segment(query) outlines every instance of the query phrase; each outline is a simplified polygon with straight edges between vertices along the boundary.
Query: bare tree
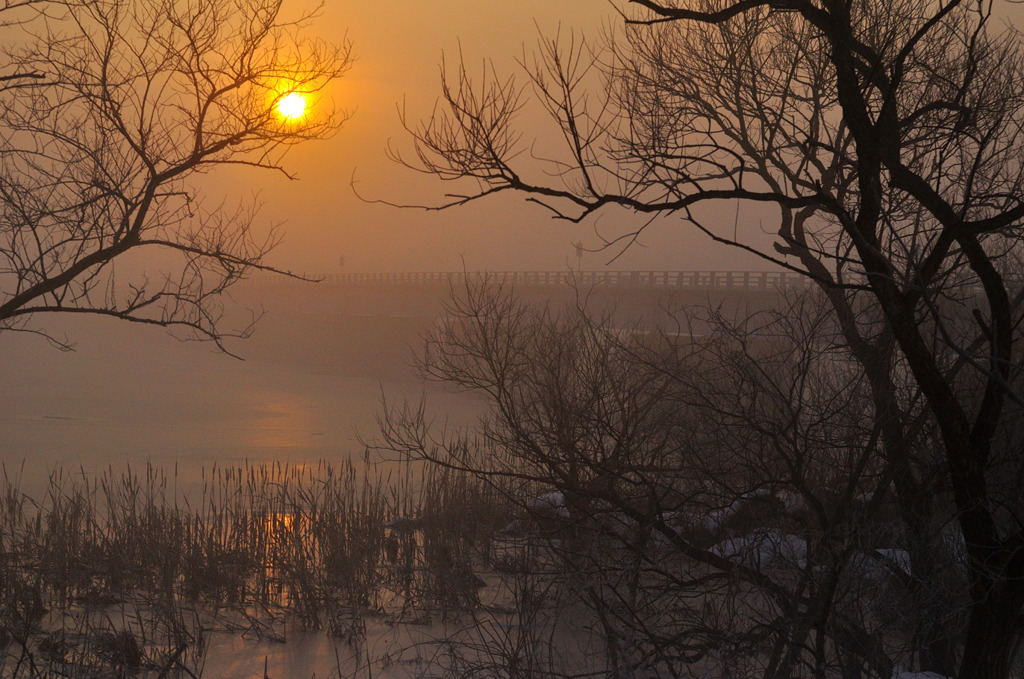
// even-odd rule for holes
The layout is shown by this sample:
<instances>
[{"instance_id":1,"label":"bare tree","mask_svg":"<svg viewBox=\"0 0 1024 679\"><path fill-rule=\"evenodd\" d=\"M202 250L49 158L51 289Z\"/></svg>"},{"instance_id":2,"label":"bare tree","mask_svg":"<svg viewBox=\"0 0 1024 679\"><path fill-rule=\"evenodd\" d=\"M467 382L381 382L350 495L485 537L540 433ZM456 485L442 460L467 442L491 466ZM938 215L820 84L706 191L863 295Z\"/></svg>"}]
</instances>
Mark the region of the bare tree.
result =
<instances>
[{"instance_id":1,"label":"bare tree","mask_svg":"<svg viewBox=\"0 0 1024 679\"><path fill-rule=\"evenodd\" d=\"M300 120L289 120L277 112L278 101L293 92L315 98L350 66L349 50L306 37L311 14L287 18L280 0L181 2L110 0L83 2L8 3L6 17L19 11L17 24L4 30L15 37L1 49L8 87L0 93L0 329L27 329L31 316L46 312L99 314L183 330L186 335L221 343L224 336L248 333L247 323L232 331L218 324L223 315L222 292L256 269L270 269L264 258L279 240L276 228L262 233L254 221L255 207L206 206L201 197L201 176L219 166L238 165L285 172L281 158L291 145L332 134L346 116L330 110L316 110Z\"/></svg>"},{"instance_id":2,"label":"bare tree","mask_svg":"<svg viewBox=\"0 0 1024 679\"><path fill-rule=\"evenodd\" d=\"M40 5L48 0L5 0L0 6L0 35L6 35L25 22L26 18L24 13L34 6ZM0 92L22 86L27 82L41 79L43 74L36 72L25 72L14 69L5 68L0 73Z\"/></svg>"},{"instance_id":3,"label":"bare tree","mask_svg":"<svg viewBox=\"0 0 1024 679\"><path fill-rule=\"evenodd\" d=\"M930 599L917 590L906 572L909 541L897 525L890 489L892 466L881 453L881 425L873 419L869 381L818 295L806 295L781 308L736 322L705 310L699 325L712 331L704 338L685 332L662 335L615 327L575 305L561 310L531 308L503 289L471 286L449 304L444 321L429 338L419 364L424 376L484 395L488 407L477 431L433 434L424 408L394 407L382 419L383 449L474 475L498 489L530 516L555 564L528 564L527 572L566 582L560 591L567 604L587 609L604 647L607 671L616 676L683 676L712 669L750 677L834 676L890 678L895 667L942 634L927 635L929 621L956 637L966 590L963 580L931 581Z\"/></svg>"},{"instance_id":4,"label":"bare tree","mask_svg":"<svg viewBox=\"0 0 1024 679\"><path fill-rule=\"evenodd\" d=\"M579 41L543 40L534 61L523 64L530 86L567 144L545 156L554 175L534 172L525 157L523 136L513 125L528 93L514 81L489 76L475 84L463 67L442 83L445 106L420 125L408 125L416 143L415 168L469 184L444 204L456 205L501 191L521 191L563 218L578 221L613 205L649 215L673 214L690 228L812 277L825 291L851 351L868 376L874 412L904 519L923 545L913 551L914 577L924 584L937 572L926 537L937 520L933 499L948 491L968 553L972 604L959 665L959 677L1007 677L1017 645L1017 622L1024 600L1024 521L1019 490L1004 483L1003 463L1020 461L1009 443L1020 402L1020 280L1006 256L1019 249L1024 207L1024 119L1022 35L1013 27L1000 28L992 12L1010 3L919 0L785 0L699 0L677 3L637 0L622 4L626 27L598 49ZM708 217L704 208L729 199L770 207L775 219L773 250L742 241ZM916 398L927 404L941 456L921 458L911 445L920 426ZM937 638L924 665L949 673L957 652ZM598 81L610 96L589 96L587 84Z\"/></svg>"}]
</instances>

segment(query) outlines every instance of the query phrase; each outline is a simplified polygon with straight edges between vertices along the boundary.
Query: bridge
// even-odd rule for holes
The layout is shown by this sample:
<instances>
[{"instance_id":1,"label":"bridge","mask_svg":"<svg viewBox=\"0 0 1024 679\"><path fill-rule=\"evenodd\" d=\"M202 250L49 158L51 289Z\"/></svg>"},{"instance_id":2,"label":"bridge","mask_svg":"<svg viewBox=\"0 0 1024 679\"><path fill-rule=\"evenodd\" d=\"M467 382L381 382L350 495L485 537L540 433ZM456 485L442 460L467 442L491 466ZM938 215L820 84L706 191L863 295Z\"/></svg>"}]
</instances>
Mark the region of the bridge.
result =
<instances>
[{"instance_id":1,"label":"bridge","mask_svg":"<svg viewBox=\"0 0 1024 679\"><path fill-rule=\"evenodd\" d=\"M318 280L317 284L279 274L258 273L245 281L241 289L250 291L257 302L270 308L287 309L290 313L333 314L348 316L437 317L451 292L463 290L467 284L500 284L511 290L524 302L542 304L574 304L582 291L591 310L611 314L616 322L626 325L666 317L666 310L713 304L729 312L744 313L777 305L786 291L806 290L812 283L805 277L786 271L560 271L502 271L339 273L316 276L307 274L303 278Z\"/></svg>"},{"instance_id":2,"label":"bridge","mask_svg":"<svg viewBox=\"0 0 1024 679\"><path fill-rule=\"evenodd\" d=\"M468 283L490 283L522 288L598 288L697 291L775 292L793 289L806 289L810 284L807 278L796 273L781 271L561 271L396 272L384 273L342 273L306 276L320 281L320 285L333 286L384 287L397 286L442 286L459 288ZM302 281L277 274L258 273L249 280L259 285L298 284Z\"/></svg>"}]
</instances>

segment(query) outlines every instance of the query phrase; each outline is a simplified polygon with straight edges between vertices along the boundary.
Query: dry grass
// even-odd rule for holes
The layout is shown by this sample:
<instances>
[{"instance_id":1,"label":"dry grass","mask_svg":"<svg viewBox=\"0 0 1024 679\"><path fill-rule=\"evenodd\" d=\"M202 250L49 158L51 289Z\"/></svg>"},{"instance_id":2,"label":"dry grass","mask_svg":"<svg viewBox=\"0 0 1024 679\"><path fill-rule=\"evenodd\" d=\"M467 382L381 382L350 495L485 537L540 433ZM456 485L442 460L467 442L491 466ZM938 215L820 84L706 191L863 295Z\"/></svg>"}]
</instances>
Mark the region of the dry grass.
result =
<instances>
[{"instance_id":1,"label":"dry grass","mask_svg":"<svg viewBox=\"0 0 1024 679\"><path fill-rule=\"evenodd\" d=\"M159 676L199 676L205 630L227 627L253 637L283 638L288 628L321 629L343 637L361 629L360 616L434 607L463 608L476 605L475 565L488 555L488 536L508 518L509 510L476 481L452 473L421 475L409 465L394 467L389 475L377 472L365 460L303 467L273 466L215 468L203 473L202 491L192 498L177 495L175 479L156 469L108 471L96 479L62 470L53 473L43 496L31 499L20 491L18 479L5 474L0 483L0 672L5 677L83 676L86 668Z\"/></svg>"}]
</instances>

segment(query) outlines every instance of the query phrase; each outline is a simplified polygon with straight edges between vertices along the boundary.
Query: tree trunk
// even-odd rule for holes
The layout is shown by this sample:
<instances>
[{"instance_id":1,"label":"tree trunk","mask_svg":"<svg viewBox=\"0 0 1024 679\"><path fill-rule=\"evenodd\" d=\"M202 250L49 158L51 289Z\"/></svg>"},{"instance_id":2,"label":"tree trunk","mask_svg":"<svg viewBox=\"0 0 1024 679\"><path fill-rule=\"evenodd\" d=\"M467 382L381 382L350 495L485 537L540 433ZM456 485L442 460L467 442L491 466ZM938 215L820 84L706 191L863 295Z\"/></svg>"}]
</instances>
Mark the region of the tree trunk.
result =
<instances>
[{"instance_id":1,"label":"tree trunk","mask_svg":"<svg viewBox=\"0 0 1024 679\"><path fill-rule=\"evenodd\" d=\"M975 586L975 593L984 592L984 594L976 597L971 609L959 679L1009 679L1018 639L1021 609L1024 604L1024 583L1010 577L996 584L986 578Z\"/></svg>"},{"instance_id":2,"label":"tree trunk","mask_svg":"<svg viewBox=\"0 0 1024 679\"><path fill-rule=\"evenodd\" d=\"M934 628L920 640L921 649L919 648L921 672L931 672L944 676L952 676L956 663L956 645L954 637L955 630L939 630Z\"/></svg>"}]
</instances>

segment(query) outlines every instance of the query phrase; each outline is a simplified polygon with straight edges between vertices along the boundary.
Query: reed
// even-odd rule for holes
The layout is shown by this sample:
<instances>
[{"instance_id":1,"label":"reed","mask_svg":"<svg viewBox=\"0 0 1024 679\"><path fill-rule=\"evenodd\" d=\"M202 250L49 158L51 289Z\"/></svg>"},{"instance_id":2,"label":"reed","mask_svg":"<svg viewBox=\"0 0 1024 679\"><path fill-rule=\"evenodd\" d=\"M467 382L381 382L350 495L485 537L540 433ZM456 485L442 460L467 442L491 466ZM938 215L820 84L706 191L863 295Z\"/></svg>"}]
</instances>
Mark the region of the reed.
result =
<instances>
[{"instance_id":1,"label":"reed","mask_svg":"<svg viewBox=\"0 0 1024 679\"><path fill-rule=\"evenodd\" d=\"M476 480L450 472L421 473L410 464L377 468L367 459L304 466L272 465L217 466L202 472L200 488L194 495L180 494L176 477L156 468L115 470L111 467L97 477L62 469L53 472L40 498L22 494L18 477L3 470L0 491L0 643L3 650L2 676L43 678L76 665L144 664L150 669L165 667L164 676L195 674L205 629L213 625L281 638L289 626L345 634L362 628L360 616L416 607L464 607L476 605L474 568L487 559L487 535L508 519L510 510ZM399 565L392 549L397 538L407 543Z\"/></svg>"}]
</instances>

